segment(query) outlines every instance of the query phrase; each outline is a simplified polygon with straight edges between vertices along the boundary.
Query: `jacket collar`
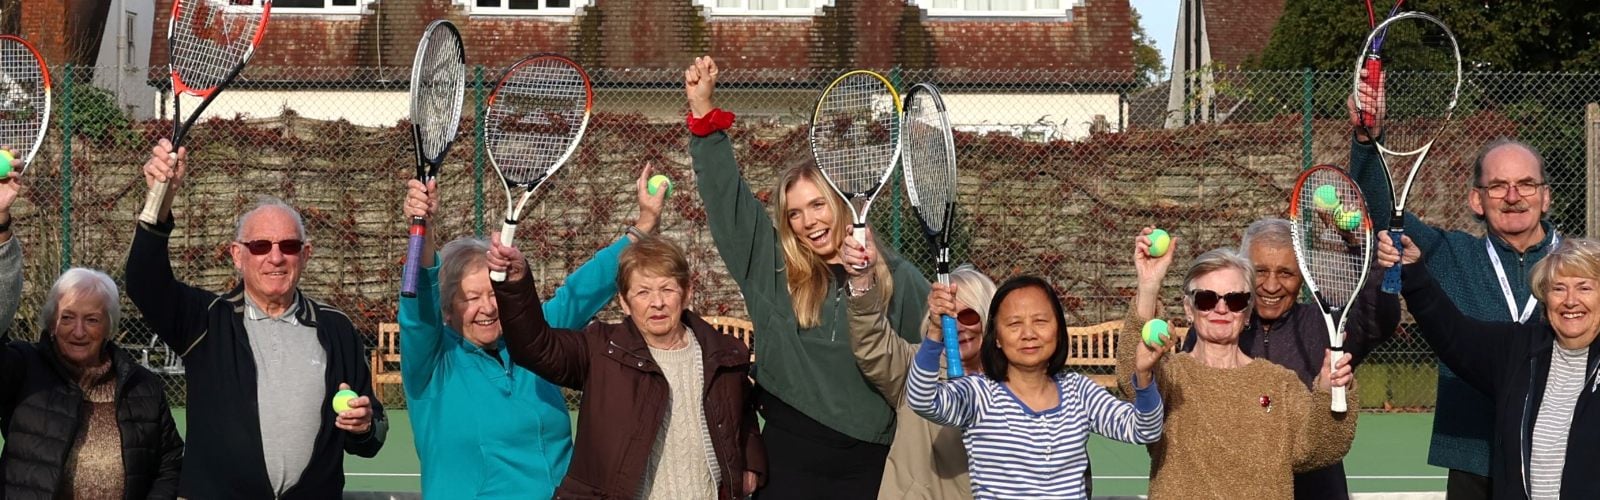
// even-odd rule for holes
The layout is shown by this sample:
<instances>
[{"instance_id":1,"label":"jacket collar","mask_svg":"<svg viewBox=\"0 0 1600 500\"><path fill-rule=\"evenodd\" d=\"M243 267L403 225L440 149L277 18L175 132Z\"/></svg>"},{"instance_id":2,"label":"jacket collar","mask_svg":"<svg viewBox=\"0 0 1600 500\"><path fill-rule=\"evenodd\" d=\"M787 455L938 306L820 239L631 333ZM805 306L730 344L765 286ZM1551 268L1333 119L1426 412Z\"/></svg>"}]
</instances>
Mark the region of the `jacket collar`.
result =
<instances>
[{"instance_id":1,"label":"jacket collar","mask_svg":"<svg viewBox=\"0 0 1600 500\"><path fill-rule=\"evenodd\" d=\"M316 311L316 304L297 288L295 291L294 318L302 326L313 328L317 328ZM242 282L222 298L232 305L234 313L242 316L246 313L247 303Z\"/></svg>"},{"instance_id":2,"label":"jacket collar","mask_svg":"<svg viewBox=\"0 0 1600 500\"><path fill-rule=\"evenodd\" d=\"M121 394L122 387L131 377L135 369L136 363L131 354L112 341L107 339L101 348L111 357L111 370L115 375L115 379L118 386L118 394ZM36 349L43 353L47 363L51 369L64 379L76 384L77 380L61 357L52 333L47 330L41 332L39 340L35 343Z\"/></svg>"},{"instance_id":3,"label":"jacket collar","mask_svg":"<svg viewBox=\"0 0 1600 500\"><path fill-rule=\"evenodd\" d=\"M1556 229L1553 224L1545 220L1541 220L1540 224L1545 233L1543 239L1531 246L1525 252L1519 252L1502 238L1489 231L1485 228L1485 237L1494 245L1497 250L1513 255L1525 255L1542 253L1546 252L1557 233Z\"/></svg>"}]
</instances>

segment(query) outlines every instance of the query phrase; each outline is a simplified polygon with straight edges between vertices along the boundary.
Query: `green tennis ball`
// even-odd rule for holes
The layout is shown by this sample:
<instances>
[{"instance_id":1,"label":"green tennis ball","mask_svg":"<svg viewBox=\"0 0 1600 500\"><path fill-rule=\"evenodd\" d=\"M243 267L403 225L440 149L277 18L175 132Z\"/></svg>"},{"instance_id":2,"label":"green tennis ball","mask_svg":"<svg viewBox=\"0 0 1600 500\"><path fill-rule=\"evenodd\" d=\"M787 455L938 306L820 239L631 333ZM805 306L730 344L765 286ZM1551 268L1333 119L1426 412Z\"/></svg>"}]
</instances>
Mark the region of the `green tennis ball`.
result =
<instances>
[{"instance_id":1,"label":"green tennis ball","mask_svg":"<svg viewBox=\"0 0 1600 500\"><path fill-rule=\"evenodd\" d=\"M338 391L334 396L332 400L332 407L336 413L342 413L351 409L349 402L358 397L358 393L347 389Z\"/></svg>"},{"instance_id":2,"label":"green tennis ball","mask_svg":"<svg viewBox=\"0 0 1600 500\"><path fill-rule=\"evenodd\" d=\"M1165 231L1161 229L1155 229L1147 236L1150 242L1148 253L1152 257L1161 257L1169 250L1171 241L1170 235Z\"/></svg>"},{"instance_id":3,"label":"green tennis ball","mask_svg":"<svg viewBox=\"0 0 1600 500\"><path fill-rule=\"evenodd\" d=\"M665 192L664 198L670 196L672 192L672 183L668 177L664 175L657 174L648 179L647 184L647 190L650 195L657 195L664 185Z\"/></svg>"},{"instance_id":4,"label":"green tennis ball","mask_svg":"<svg viewBox=\"0 0 1600 500\"><path fill-rule=\"evenodd\" d=\"M1315 190L1313 200L1316 208L1322 210L1329 211L1334 210L1340 206L1340 200L1337 191L1333 186L1324 184L1320 186Z\"/></svg>"},{"instance_id":5,"label":"green tennis ball","mask_svg":"<svg viewBox=\"0 0 1600 500\"><path fill-rule=\"evenodd\" d=\"M1362 214L1357 210L1351 210L1347 211L1340 207L1336 214L1335 221L1338 228L1345 231L1352 231L1358 228L1362 220Z\"/></svg>"},{"instance_id":6,"label":"green tennis ball","mask_svg":"<svg viewBox=\"0 0 1600 500\"><path fill-rule=\"evenodd\" d=\"M4 177L10 174L13 169L12 163L16 157L8 150L0 149L0 177Z\"/></svg>"},{"instance_id":7,"label":"green tennis ball","mask_svg":"<svg viewBox=\"0 0 1600 500\"><path fill-rule=\"evenodd\" d=\"M1169 334L1170 330L1169 324L1165 321L1161 319L1152 319L1145 323L1140 334L1145 344L1158 348L1164 347L1165 342L1164 337Z\"/></svg>"}]
</instances>

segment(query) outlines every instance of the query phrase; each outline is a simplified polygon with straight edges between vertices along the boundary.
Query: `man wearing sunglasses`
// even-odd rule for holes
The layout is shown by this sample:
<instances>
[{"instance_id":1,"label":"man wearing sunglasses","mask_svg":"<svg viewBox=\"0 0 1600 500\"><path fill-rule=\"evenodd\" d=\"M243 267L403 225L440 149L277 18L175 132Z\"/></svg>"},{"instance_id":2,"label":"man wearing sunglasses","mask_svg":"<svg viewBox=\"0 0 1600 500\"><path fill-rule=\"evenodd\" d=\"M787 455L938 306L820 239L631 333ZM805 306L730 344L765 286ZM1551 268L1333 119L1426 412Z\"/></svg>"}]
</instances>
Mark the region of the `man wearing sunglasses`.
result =
<instances>
[{"instance_id":1,"label":"man wearing sunglasses","mask_svg":"<svg viewBox=\"0 0 1600 500\"><path fill-rule=\"evenodd\" d=\"M179 483L180 498L338 498L344 486L343 454L374 457L384 443L388 423L373 393L362 338L345 313L300 294L298 283L312 252L299 212L280 200L265 198L238 219L235 238L227 247L241 283L222 296L177 281L169 257L169 235L175 224L170 208L173 194L181 187L186 168L186 150L173 162L170 143L163 139L142 169L148 183L167 182L169 186L157 224L138 224L126 266L127 294L157 335L183 358L188 386L188 442ZM361 395L347 403L350 409L335 413L332 396L343 388Z\"/></svg>"},{"instance_id":2,"label":"man wearing sunglasses","mask_svg":"<svg viewBox=\"0 0 1600 500\"><path fill-rule=\"evenodd\" d=\"M1531 268L1553 249L1562 238L1545 218L1552 200L1542 156L1532 146L1508 139L1498 139L1481 148L1474 161L1471 182L1466 188L1468 207L1477 219L1484 222L1487 235L1480 237L1466 231L1446 230L1426 224L1409 212L1405 214L1404 232L1421 251L1425 262L1452 301L1468 316L1478 320L1525 322L1542 314L1529 285ZM1428 464L1448 468L1447 498L1488 499L1493 488L1489 472L1494 407L1491 399L1462 380L1440 363L1433 433ZM1379 110L1376 123L1383 124L1379 92L1364 88L1350 103L1354 139L1352 143L1350 175L1360 185L1373 221L1389 221L1392 210L1390 182L1372 139L1381 137L1381 127L1362 128L1352 105L1357 98L1379 103L1367 107ZM1449 168L1436 162L1421 168ZM1410 169L1407 164L1389 166L1395 169Z\"/></svg>"}]
</instances>

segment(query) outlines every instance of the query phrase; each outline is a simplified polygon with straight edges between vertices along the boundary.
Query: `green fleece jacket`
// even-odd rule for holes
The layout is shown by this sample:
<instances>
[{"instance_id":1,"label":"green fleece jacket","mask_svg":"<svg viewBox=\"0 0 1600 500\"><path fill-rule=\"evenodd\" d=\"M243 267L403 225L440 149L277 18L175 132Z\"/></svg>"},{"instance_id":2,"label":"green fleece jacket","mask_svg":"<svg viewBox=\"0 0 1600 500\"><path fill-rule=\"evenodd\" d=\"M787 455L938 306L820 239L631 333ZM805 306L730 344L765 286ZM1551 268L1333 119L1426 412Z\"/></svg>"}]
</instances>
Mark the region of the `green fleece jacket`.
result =
<instances>
[{"instance_id":1,"label":"green fleece jacket","mask_svg":"<svg viewBox=\"0 0 1600 500\"><path fill-rule=\"evenodd\" d=\"M889 445L894 433L895 412L858 369L851 345L847 295L842 284L831 279L819 326L800 329L787 286L787 276L772 217L740 175L730 138L722 131L704 137L693 137L689 145L697 182L715 244L732 278L739 285L755 328L756 382L765 390L825 426L858 440ZM893 274L893 295L887 309L891 327L909 342L919 342L920 320L925 313L930 284L916 267L888 251L883 258Z\"/></svg>"}]
</instances>

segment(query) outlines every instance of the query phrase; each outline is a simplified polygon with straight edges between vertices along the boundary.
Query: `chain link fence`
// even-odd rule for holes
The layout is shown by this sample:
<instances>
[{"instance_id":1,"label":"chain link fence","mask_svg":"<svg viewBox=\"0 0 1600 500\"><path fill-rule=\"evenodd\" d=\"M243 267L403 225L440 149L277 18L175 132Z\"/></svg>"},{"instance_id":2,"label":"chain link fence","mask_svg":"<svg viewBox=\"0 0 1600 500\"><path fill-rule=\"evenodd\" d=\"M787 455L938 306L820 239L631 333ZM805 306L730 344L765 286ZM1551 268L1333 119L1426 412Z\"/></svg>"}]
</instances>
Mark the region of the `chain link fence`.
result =
<instances>
[{"instance_id":1,"label":"chain link fence","mask_svg":"<svg viewBox=\"0 0 1600 500\"><path fill-rule=\"evenodd\" d=\"M1344 104L1349 74L1307 72L1225 72L1214 75L1214 93L1168 112L1168 85L1132 89L1113 74L1025 71L954 75L947 72L891 69L884 72L902 89L921 81L941 82L957 133L960 191L953 258L974 264L998 280L1022 274L1044 275L1061 291L1072 326L1122 319L1133 291L1131 239L1142 225L1162 226L1181 238L1180 262L1217 246L1235 245L1244 227L1257 218L1281 214L1297 172L1314 164L1346 165L1351 142ZM191 174L174 202L173 264L180 280L218 292L234 286L237 276L225 251L237 216L261 195L279 196L303 210L314 250L302 282L304 291L347 312L372 343L381 323L393 321L407 230L399 209L405 181L414 175L404 82L376 77L376 71L307 68L291 79L241 82L222 95L190 136ZM619 237L637 213L633 183L646 163L678 185L663 218L662 232L689 250L695 293L690 305L705 315L746 316L741 297L714 248L688 156L680 70L597 71L595 115L580 150L530 204L516 240L532 261L540 289L547 295L595 251ZM92 68L56 68L56 122L43 149L23 177L28 188L14 212L27 257L25 297L11 338L38 338L40 306L54 277L67 266L95 267L120 277L145 188L139 169L157 139L171 135L170 96L154 102L163 118L140 120L127 116L110 93L87 84ZM1544 152L1556 201L1549 219L1567 235L1589 235L1593 175L1586 166L1584 103L1600 100L1600 74L1473 74L1455 125L1442 137L1412 195L1414 210L1435 225L1482 233L1465 206L1471 158L1479 146L1498 136L1518 137ZM743 174L759 198L770 204L776 171L810 155L806 142L808 117L820 88L842 71L735 70L723 70L715 102L741 116L731 132ZM506 204L475 120L499 70L476 67L468 86L462 131L440 175L442 215L432 228L443 239L482 235L496 227ZM1408 325L1373 356L1359 372L1362 405L1370 409L1429 409L1434 402L1435 360ZM896 178L872 213L877 238L928 269L933 259ZM173 405L186 401L181 369L126 301L119 341L165 372ZM1174 129L1162 127L1169 116L1208 116L1210 122ZM389 386L384 399L392 406L404 406L397 386ZM1179 301L1168 300L1167 318L1182 318ZM621 314L611 305L599 319L617 321ZM1179 276L1170 276L1167 296L1175 297Z\"/></svg>"}]
</instances>

